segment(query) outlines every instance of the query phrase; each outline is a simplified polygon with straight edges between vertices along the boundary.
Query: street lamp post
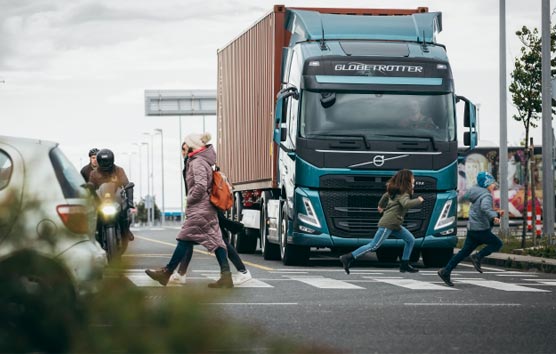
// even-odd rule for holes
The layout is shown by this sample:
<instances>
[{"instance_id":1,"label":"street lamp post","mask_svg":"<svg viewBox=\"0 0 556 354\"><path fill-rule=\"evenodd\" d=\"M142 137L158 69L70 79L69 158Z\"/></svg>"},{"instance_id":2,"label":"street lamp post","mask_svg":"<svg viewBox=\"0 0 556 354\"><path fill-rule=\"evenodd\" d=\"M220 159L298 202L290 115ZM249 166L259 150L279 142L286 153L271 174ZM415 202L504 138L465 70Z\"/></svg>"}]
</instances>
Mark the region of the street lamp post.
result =
<instances>
[{"instance_id":1,"label":"street lamp post","mask_svg":"<svg viewBox=\"0 0 556 354\"><path fill-rule=\"evenodd\" d=\"M152 200L151 218L153 225L155 221L155 206L154 208L155 203L155 199L154 194L155 196L154 185L154 134L148 132L144 132L143 134L149 136L151 140L150 145L150 160L151 162L149 171L150 179L150 188Z\"/></svg>"},{"instance_id":2,"label":"street lamp post","mask_svg":"<svg viewBox=\"0 0 556 354\"><path fill-rule=\"evenodd\" d=\"M137 146L138 150L139 166L139 200L141 200L143 196L142 189L143 184L142 183L142 163L141 148L141 144L135 143L133 143L131 144Z\"/></svg>"},{"instance_id":3,"label":"street lamp post","mask_svg":"<svg viewBox=\"0 0 556 354\"><path fill-rule=\"evenodd\" d=\"M155 128L155 132L160 133L161 139L161 173L162 203L162 210L161 225L164 225L165 215L165 205L164 184L164 157L163 150L164 152L163 137L163 130L159 128Z\"/></svg>"},{"instance_id":4,"label":"street lamp post","mask_svg":"<svg viewBox=\"0 0 556 354\"><path fill-rule=\"evenodd\" d=\"M150 210L152 202L151 198L152 198L149 180L150 163L149 148L149 143L147 142L143 142L140 144L148 146L147 147L147 187L148 193L147 191L146 203L148 200L149 204L148 202L149 209L147 209L147 221L150 227L151 226L153 221L151 218L151 214Z\"/></svg>"}]
</instances>

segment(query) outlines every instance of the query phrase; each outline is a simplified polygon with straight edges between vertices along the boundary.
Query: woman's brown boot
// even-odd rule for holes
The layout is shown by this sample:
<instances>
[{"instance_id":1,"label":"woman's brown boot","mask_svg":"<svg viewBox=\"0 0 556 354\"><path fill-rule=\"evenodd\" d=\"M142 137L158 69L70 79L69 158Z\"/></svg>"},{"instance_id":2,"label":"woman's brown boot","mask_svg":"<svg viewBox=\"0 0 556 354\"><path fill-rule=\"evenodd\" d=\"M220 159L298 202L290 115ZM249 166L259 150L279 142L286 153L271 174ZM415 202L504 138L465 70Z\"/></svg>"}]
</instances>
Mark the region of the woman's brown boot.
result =
<instances>
[{"instance_id":1,"label":"woman's brown boot","mask_svg":"<svg viewBox=\"0 0 556 354\"><path fill-rule=\"evenodd\" d=\"M234 286L231 272L227 271L226 273L226 271L222 273L220 279L213 283L209 283L208 286L210 288L233 288Z\"/></svg>"}]
</instances>

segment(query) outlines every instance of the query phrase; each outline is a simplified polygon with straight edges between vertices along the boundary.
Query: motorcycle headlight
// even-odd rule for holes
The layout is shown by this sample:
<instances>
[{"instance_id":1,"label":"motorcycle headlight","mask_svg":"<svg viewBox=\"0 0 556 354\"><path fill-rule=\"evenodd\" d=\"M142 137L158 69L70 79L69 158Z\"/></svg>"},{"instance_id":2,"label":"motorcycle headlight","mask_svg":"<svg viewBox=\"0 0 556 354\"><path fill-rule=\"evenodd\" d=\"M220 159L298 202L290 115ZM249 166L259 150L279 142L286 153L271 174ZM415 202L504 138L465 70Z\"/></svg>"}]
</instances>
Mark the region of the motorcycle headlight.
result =
<instances>
[{"instance_id":1,"label":"motorcycle headlight","mask_svg":"<svg viewBox=\"0 0 556 354\"><path fill-rule=\"evenodd\" d=\"M101 212L106 216L112 216L116 214L117 213L117 209L115 205L113 204L106 204L101 207Z\"/></svg>"}]
</instances>

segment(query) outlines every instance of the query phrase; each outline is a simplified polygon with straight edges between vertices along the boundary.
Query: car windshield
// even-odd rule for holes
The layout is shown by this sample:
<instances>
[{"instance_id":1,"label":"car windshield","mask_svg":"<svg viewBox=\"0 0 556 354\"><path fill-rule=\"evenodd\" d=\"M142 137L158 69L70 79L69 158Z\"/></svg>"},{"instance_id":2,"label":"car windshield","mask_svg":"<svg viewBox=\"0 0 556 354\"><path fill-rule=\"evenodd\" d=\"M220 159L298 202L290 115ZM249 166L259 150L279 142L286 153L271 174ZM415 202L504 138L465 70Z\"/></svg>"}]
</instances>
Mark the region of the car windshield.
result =
<instances>
[{"instance_id":1,"label":"car windshield","mask_svg":"<svg viewBox=\"0 0 556 354\"><path fill-rule=\"evenodd\" d=\"M73 165L57 146L51 150L49 155L58 181L62 189L65 198L83 198L87 196L87 193L85 189L81 187L85 182L83 178Z\"/></svg>"},{"instance_id":2,"label":"car windshield","mask_svg":"<svg viewBox=\"0 0 556 354\"><path fill-rule=\"evenodd\" d=\"M437 141L455 141L455 114L453 98L453 94L423 95L411 95L376 93L345 93L304 91L302 97L300 132L302 137L314 137L332 135L363 135L369 139L376 140L405 139L413 137L418 139L425 138Z\"/></svg>"}]
</instances>

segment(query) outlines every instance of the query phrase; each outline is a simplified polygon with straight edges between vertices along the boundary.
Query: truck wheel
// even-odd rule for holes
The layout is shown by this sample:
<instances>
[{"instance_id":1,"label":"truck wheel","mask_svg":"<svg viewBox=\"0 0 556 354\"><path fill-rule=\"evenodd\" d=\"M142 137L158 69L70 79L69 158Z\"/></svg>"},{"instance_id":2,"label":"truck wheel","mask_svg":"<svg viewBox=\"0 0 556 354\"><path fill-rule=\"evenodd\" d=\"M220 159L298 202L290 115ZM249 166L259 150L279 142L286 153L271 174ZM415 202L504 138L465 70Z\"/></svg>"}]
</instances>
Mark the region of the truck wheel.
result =
<instances>
[{"instance_id":1,"label":"truck wheel","mask_svg":"<svg viewBox=\"0 0 556 354\"><path fill-rule=\"evenodd\" d=\"M386 263L396 262L398 258L401 254L401 249L397 248L383 248L381 247L377 249L376 254L379 261L380 262L388 262Z\"/></svg>"},{"instance_id":2,"label":"truck wheel","mask_svg":"<svg viewBox=\"0 0 556 354\"><path fill-rule=\"evenodd\" d=\"M261 220L260 225L261 229L260 236L261 249L264 260L280 260L280 249L279 245L270 243L268 240L268 219L267 200L268 199L264 198L261 208Z\"/></svg>"},{"instance_id":3,"label":"truck wheel","mask_svg":"<svg viewBox=\"0 0 556 354\"><path fill-rule=\"evenodd\" d=\"M427 267L443 267L446 265L453 255L453 248L427 248L421 250L423 260L423 264Z\"/></svg>"},{"instance_id":4,"label":"truck wheel","mask_svg":"<svg viewBox=\"0 0 556 354\"><path fill-rule=\"evenodd\" d=\"M287 231L291 222L288 216L286 203L284 203L282 209L280 224L279 228L280 240L280 250L282 261L284 265L298 265L302 266L307 264L309 259L309 254L310 248L308 247L288 244L287 241Z\"/></svg>"},{"instance_id":5,"label":"truck wheel","mask_svg":"<svg viewBox=\"0 0 556 354\"><path fill-rule=\"evenodd\" d=\"M410 256L410 262L418 262L420 258L420 249L414 248L411 253Z\"/></svg>"}]
</instances>

